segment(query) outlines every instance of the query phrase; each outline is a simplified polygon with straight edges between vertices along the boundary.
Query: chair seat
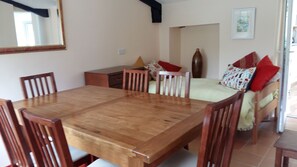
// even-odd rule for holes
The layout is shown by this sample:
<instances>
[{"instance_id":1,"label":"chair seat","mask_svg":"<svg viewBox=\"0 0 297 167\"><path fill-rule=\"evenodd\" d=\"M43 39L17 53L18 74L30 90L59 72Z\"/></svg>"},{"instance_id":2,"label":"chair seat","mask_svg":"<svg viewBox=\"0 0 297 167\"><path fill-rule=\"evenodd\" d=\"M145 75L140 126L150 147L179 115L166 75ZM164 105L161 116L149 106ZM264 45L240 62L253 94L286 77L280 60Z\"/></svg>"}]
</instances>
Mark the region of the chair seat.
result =
<instances>
[{"instance_id":1,"label":"chair seat","mask_svg":"<svg viewBox=\"0 0 297 167\"><path fill-rule=\"evenodd\" d=\"M97 159L97 160L93 162L89 165L87 166L90 167L120 167L112 163L102 159Z\"/></svg>"},{"instance_id":2,"label":"chair seat","mask_svg":"<svg viewBox=\"0 0 297 167\"><path fill-rule=\"evenodd\" d=\"M73 147L68 145L72 160L74 162L88 155L88 153Z\"/></svg>"},{"instance_id":3,"label":"chair seat","mask_svg":"<svg viewBox=\"0 0 297 167\"><path fill-rule=\"evenodd\" d=\"M297 143L296 145L297 131L285 130L280 137L273 146L276 147L275 167L279 167L281 166L285 167L290 166L289 163L289 158L297 159Z\"/></svg>"},{"instance_id":4,"label":"chair seat","mask_svg":"<svg viewBox=\"0 0 297 167\"><path fill-rule=\"evenodd\" d=\"M196 167L197 165L197 155L190 152L184 149L181 149L172 155L158 166L159 167Z\"/></svg>"},{"instance_id":5,"label":"chair seat","mask_svg":"<svg viewBox=\"0 0 297 167\"><path fill-rule=\"evenodd\" d=\"M171 156L158 166L159 167L196 167L197 163L197 155L190 152L184 149L180 149L182 150L179 150ZM102 159L97 159L97 160L90 164L88 167L118 167L118 166L107 161Z\"/></svg>"},{"instance_id":6,"label":"chair seat","mask_svg":"<svg viewBox=\"0 0 297 167\"><path fill-rule=\"evenodd\" d=\"M280 137L276 142L274 145L276 148L280 148L286 150L294 151L297 152L297 145L296 143L297 133L296 131L286 130L285 130Z\"/></svg>"},{"instance_id":7,"label":"chair seat","mask_svg":"<svg viewBox=\"0 0 297 167\"><path fill-rule=\"evenodd\" d=\"M73 162L74 162L88 155L89 154L83 151L68 145L71 157ZM34 157L32 152L30 152L30 155L34 165L36 165ZM56 150L55 153L56 155Z\"/></svg>"}]
</instances>

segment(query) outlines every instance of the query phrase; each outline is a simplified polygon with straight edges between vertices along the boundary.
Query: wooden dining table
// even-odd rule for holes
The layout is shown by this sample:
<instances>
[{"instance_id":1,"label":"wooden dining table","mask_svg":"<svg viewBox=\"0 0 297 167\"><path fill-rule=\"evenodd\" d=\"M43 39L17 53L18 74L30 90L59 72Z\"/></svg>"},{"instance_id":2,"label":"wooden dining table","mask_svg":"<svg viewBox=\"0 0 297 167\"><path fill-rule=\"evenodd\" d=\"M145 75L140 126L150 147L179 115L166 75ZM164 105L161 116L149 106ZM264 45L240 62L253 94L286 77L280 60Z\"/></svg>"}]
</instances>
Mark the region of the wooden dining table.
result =
<instances>
[{"instance_id":1,"label":"wooden dining table","mask_svg":"<svg viewBox=\"0 0 297 167\"><path fill-rule=\"evenodd\" d=\"M13 103L15 109L26 108L31 112L44 117L51 118L61 118L68 144L101 158L123 167L142 167L156 164L170 153L182 147L200 135L201 126L203 121L204 113L204 109L209 102L161 95L95 86L86 86L64 91L44 96L18 101Z\"/></svg>"}]
</instances>

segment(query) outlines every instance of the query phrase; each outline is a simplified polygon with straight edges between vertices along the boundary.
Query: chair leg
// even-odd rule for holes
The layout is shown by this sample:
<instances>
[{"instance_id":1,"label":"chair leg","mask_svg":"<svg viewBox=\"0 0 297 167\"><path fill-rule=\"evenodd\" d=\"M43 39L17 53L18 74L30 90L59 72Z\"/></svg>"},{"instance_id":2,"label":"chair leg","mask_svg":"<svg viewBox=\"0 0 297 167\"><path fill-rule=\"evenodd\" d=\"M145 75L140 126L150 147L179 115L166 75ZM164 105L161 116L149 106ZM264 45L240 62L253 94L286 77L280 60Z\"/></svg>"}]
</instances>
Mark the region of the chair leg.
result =
<instances>
[{"instance_id":1,"label":"chair leg","mask_svg":"<svg viewBox=\"0 0 297 167\"><path fill-rule=\"evenodd\" d=\"M276 148L275 161L275 167L281 167L282 157L282 150L278 148Z\"/></svg>"},{"instance_id":2,"label":"chair leg","mask_svg":"<svg viewBox=\"0 0 297 167\"><path fill-rule=\"evenodd\" d=\"M275 108L274 113L274 120L277 124L278 114L278 108Z\"/></svg>"},{"instance_id":3,"label":"chair leg","mask_svg":"<svg viewBox=\"0 0 297 167\"><path fill-rule=\"evenodd\" d=\"M93 155L91 155L91 162L93 162L98 159L100 158Z\"/></svg>"},{"instance_id":4,"label":"chair leg","mask_svg":"<svg viewBox=\"0 0 297 167\"><path fill-rule=\"evenodd\" d=\"M285 156L283 158L283 167L288 167L289 165L289 158Z\"/></svg>"},{"instance_id":5,"label":"chair leg","mask_svg":"<svg viewBox=\"0 0 297 167\"><path fill-rule=\"evenodd\" d=\"M74 162L73 161L73 166L76 167L78 167L84 164L87 165L89 165L93 160L93 156L92 155L88 155L84 157L83 157L80 159Z\"/></svg>"}]
</instances>

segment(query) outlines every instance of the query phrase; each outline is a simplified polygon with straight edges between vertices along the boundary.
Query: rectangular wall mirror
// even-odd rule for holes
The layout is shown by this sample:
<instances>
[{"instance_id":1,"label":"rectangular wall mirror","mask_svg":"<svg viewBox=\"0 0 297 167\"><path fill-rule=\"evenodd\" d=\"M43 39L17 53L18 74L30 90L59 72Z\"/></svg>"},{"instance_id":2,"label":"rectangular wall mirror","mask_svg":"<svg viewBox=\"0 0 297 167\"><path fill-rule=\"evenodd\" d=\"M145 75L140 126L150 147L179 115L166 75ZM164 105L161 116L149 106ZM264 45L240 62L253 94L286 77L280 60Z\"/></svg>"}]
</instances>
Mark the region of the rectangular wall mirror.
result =
<instances>
[{"instance_id":1,"label":"rectangular wall mirror","mask_svg":"<svg viewBox=\"0 0 297 167\"><path fill-rule=\"evenodd\" d=\"M0 33L0 54L14 53L36 51L57 50L66 48L65 41L63 22L62 7L62 0L0 0L0 20L1 24Z\"/></svg>"}]
</instances>

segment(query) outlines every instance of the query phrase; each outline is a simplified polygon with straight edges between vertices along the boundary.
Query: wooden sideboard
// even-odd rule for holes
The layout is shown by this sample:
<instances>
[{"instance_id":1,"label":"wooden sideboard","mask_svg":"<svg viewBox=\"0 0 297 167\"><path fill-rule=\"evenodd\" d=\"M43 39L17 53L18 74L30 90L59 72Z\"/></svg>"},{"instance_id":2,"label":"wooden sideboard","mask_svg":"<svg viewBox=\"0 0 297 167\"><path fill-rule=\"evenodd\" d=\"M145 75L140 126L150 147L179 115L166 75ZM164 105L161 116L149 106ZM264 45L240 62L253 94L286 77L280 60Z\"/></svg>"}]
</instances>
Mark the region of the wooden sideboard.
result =
<instances>
[{"instance_id":1,"label":"wooden sideboard","mask_svg":"<svg viewBox=\"0 0 297 167\"><path fill-rule=\"evenodd\" d=\"M123 70L124 68L129 69L143 69L143 67L124 66L115 66L117 67L112 67L103 69L99 69L85 72L84 74L85 78L85 84L88 85L102 86L106 87L117 88L122 88L123 74Z\"/></svg>"}]
</instances>

